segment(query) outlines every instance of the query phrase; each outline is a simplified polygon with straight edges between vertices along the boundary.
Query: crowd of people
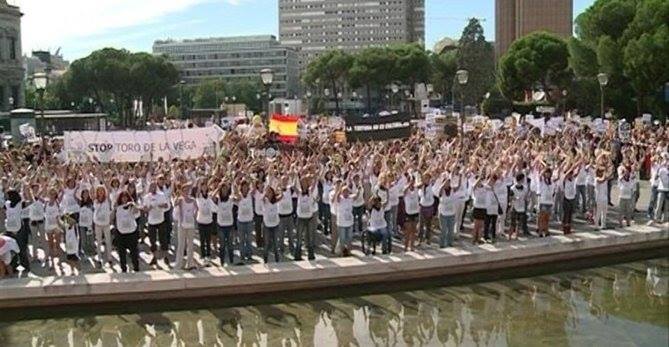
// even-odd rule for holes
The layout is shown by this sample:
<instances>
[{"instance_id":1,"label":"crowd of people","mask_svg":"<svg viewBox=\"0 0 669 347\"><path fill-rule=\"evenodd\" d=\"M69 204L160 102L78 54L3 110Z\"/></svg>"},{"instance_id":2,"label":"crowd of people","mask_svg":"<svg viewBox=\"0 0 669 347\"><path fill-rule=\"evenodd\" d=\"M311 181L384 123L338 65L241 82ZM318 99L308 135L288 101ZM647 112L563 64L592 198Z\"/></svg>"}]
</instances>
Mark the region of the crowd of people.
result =
<instances>
[{"instance_id":1,"label":"crowd of people","mask_svg":"<svg viewBox=\"0 0 669 347\"><path fill-rule=\"evenodd\" d=\"M431 137L417 129L409 138L375 142L342 143L317 128L294 145L277 147L268 156L266 136L249 136L246 130L232 130L225 134L218 155L191 160L161 159L151 162L131 163L69 162L63 153L61 140L44 140L39 144L12 147L0 153L0 199L4 233L0 238L0 277L13 274L20 266L28 274L33 266L43 266L53 272L65 262L78 274L82 258L90 259L100 268L114 265L116 251L121 271L140 271L140 246L148 240L151 268L163 263L172 269L194 269L200 266L222 266L252 262L253 254L260 254L264 262L315 259L320 240L329 240L327 246L333 254L350 257L354 238L359 239L364 253L411 251L424 244L438 243L438 247L454 247L456 239L468 239L474 244L524 237L548 237L552 220L564 234L572 233L574 216L581 216L601 230L615 225L628 227L646 213L651 222L663 224L669 219L669 133L663 125L637 125L623 136L613 120L602 130L567 120L555 135L547 135L525 122L511 122L498 129L482 124L454 137L441 136ZM643 213L637 211L642 179L650 180L650 203ZM610 199L613 185L618 185L618 202ZM612 220L609 206L618 205L617 220ZM471 230L464 226L466 217L474 221ZM199 239L199 256L196 261L195 239ZM399 240L403 247L393 247L393 240ZM536 228L530 229L530 221L536 221Z\"/></svg>"}]
</instances>

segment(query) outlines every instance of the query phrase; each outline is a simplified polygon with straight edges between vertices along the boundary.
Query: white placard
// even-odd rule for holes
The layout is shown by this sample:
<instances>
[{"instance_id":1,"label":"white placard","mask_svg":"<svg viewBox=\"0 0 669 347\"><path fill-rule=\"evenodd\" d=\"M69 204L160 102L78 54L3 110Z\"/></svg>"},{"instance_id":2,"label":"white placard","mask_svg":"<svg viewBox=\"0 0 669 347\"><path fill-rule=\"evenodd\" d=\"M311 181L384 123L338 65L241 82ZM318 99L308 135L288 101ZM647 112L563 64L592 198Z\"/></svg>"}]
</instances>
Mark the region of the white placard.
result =
<instances>
[{"instance_id":1,"label":"white placard","mask_svg":"<svg viewBox=\"0 0 669 347\"><path fill-rule=\"evenodd\" d=\"M96 160L102 162L131 162L156 161L161 158L165 160L177 159L193 159L208 155L215 155L216 144L223 134L223 130L216 126L202 128L180 129L149 131L120 131L98 132L91 131L71 132L64 132L64 149L69 160L79 162L90 160Z\"/></svg>"}]
</instances>

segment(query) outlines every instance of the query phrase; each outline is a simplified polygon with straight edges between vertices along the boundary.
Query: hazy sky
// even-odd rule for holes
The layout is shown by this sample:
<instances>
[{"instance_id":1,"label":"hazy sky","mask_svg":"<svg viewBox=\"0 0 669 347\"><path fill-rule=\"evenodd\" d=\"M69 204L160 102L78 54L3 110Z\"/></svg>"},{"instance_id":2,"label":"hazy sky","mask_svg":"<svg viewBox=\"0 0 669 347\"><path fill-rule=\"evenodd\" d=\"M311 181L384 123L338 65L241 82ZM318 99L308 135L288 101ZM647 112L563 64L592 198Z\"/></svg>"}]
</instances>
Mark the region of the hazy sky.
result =
<instances>
[{"instance_id":1,"label":"hazy sky","mask_svg":"<svg viewBox=\"0 0 669 347\"><path fill-rule=\"evenodd\" d=\"M24 53L36 49L50 49L54 51L60 47L66 58L72 60L85 56L94 50L105 47L127 48L133 51L150 51L154 40L169 38L173 39L259 34L278 34L278 0L9 0L10 3L18 4L24 14L22 22ZM494 0L426 0L426 42L429 49L436 41L445 36L458 38L469 17L483 18L486 37L494 41ZM592 4L595 0L574 0L575 16Z\"/></svg>"}]
</instances>

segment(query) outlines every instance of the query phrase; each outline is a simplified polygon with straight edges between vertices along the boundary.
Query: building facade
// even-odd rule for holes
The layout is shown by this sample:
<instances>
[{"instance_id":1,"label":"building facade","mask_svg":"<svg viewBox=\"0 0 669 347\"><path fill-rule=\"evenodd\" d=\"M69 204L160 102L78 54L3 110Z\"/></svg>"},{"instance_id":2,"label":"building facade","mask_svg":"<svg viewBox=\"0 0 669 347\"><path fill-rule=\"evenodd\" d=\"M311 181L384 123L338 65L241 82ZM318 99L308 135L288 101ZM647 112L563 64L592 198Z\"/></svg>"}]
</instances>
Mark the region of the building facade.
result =
<instances>
[{"instance_id":1,"label":"building facade","mask_svg":"<svg viewBox=\"0 0 669 347\"><path fill-rule=\"evenodd\" d=\"M573 35L573 0L496 0L495 5L496 33L496 58L499 59L509 48L514 41L530 33L537 31L546 31L554 33L565 38L569 37Z\"/></svg>"},{"instance_id":2,"label":"building facade","mask_svg":"<svg viewBox=\"0 0 669 347\"><path fill-rule=\"evenodd\" d=\"M26 80L32 79L33 75L37 73L48 73L49 83L63 76L69 67L69 61L65 60L59 50L54 53L47 51L33 51L31 56L24 55L23 60Z\"/></svg>"},{"instance_id":3,"label":"building facade","mask_svg":"<svg viewBox=\"0 0 669 347\"><path fill-rule=\"evenodd\" d=\"M340 49L351 52L370 47L381 47L401 43L425 43L425 0L419 0L314 0L278 0L280 41L284 45L298 49L301 68L304 68L319 55L330 49Z\"/></svg>"},{"instance_id":4,"label":"building facade","mask_svg":"<svg viewBox=\"0 0 669 347\"><path fill-rule=\"evenodd\" d=\"M153 45L153 54L165 54L170 61L179 69L182 79L190 84L196 84L208 79L221 79L225 81L230 81L246 79L260 82L260 70L267 68L274 70L274 82L269 92L275 97L293 97L298 94L299 86L298 58L295 50L281 45L273 35L261 35L259 36L247 36L182 40L163 40L155 41Z\"/></svg>"},{"instance_id":5,"label":"building facade","mask_svg":"<svg viewBox=\"0 0 669 347\"><path fill-rule=\"evenodd\" d=\"M22 14L18 7L10 5L4 0L0 0L0 111L6 111L24 106L24 73L22 60L21 39L21 20Z\"/></svg>"}]
</instances>

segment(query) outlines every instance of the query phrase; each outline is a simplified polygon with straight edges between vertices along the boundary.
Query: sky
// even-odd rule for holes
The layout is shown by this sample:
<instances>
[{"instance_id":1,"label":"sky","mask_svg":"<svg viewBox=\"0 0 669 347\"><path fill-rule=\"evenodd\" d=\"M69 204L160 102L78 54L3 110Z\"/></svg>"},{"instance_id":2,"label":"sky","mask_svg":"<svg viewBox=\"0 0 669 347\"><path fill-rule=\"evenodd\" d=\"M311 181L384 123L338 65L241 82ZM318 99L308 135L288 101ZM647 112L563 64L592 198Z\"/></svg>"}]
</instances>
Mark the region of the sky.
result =
<instances>
[{"instance_id":1,"label":"sky","mask_svg":"<svg viewBox=\"0 0 669 347\"><path fill-rule=\"evenodd\" d=\"M83 57L95 50L106 47L124 48L134 51L150 51L154 40L171 38L176 39L264 34L278 35L278 9L277 0L8 0L8 2L20 6L24 16L22 20L22 37L23 51L27 53L40 49L54 51L59 48L66 59L73 60ZM494 0L426 0L426 48L432 48L435 42L444 37L459 38L468 18L475 17L482 19L486 38L494 41ZM595 0L574 0L574 16L579 14L592 4Z\"/></svg>"}]
</instances>

